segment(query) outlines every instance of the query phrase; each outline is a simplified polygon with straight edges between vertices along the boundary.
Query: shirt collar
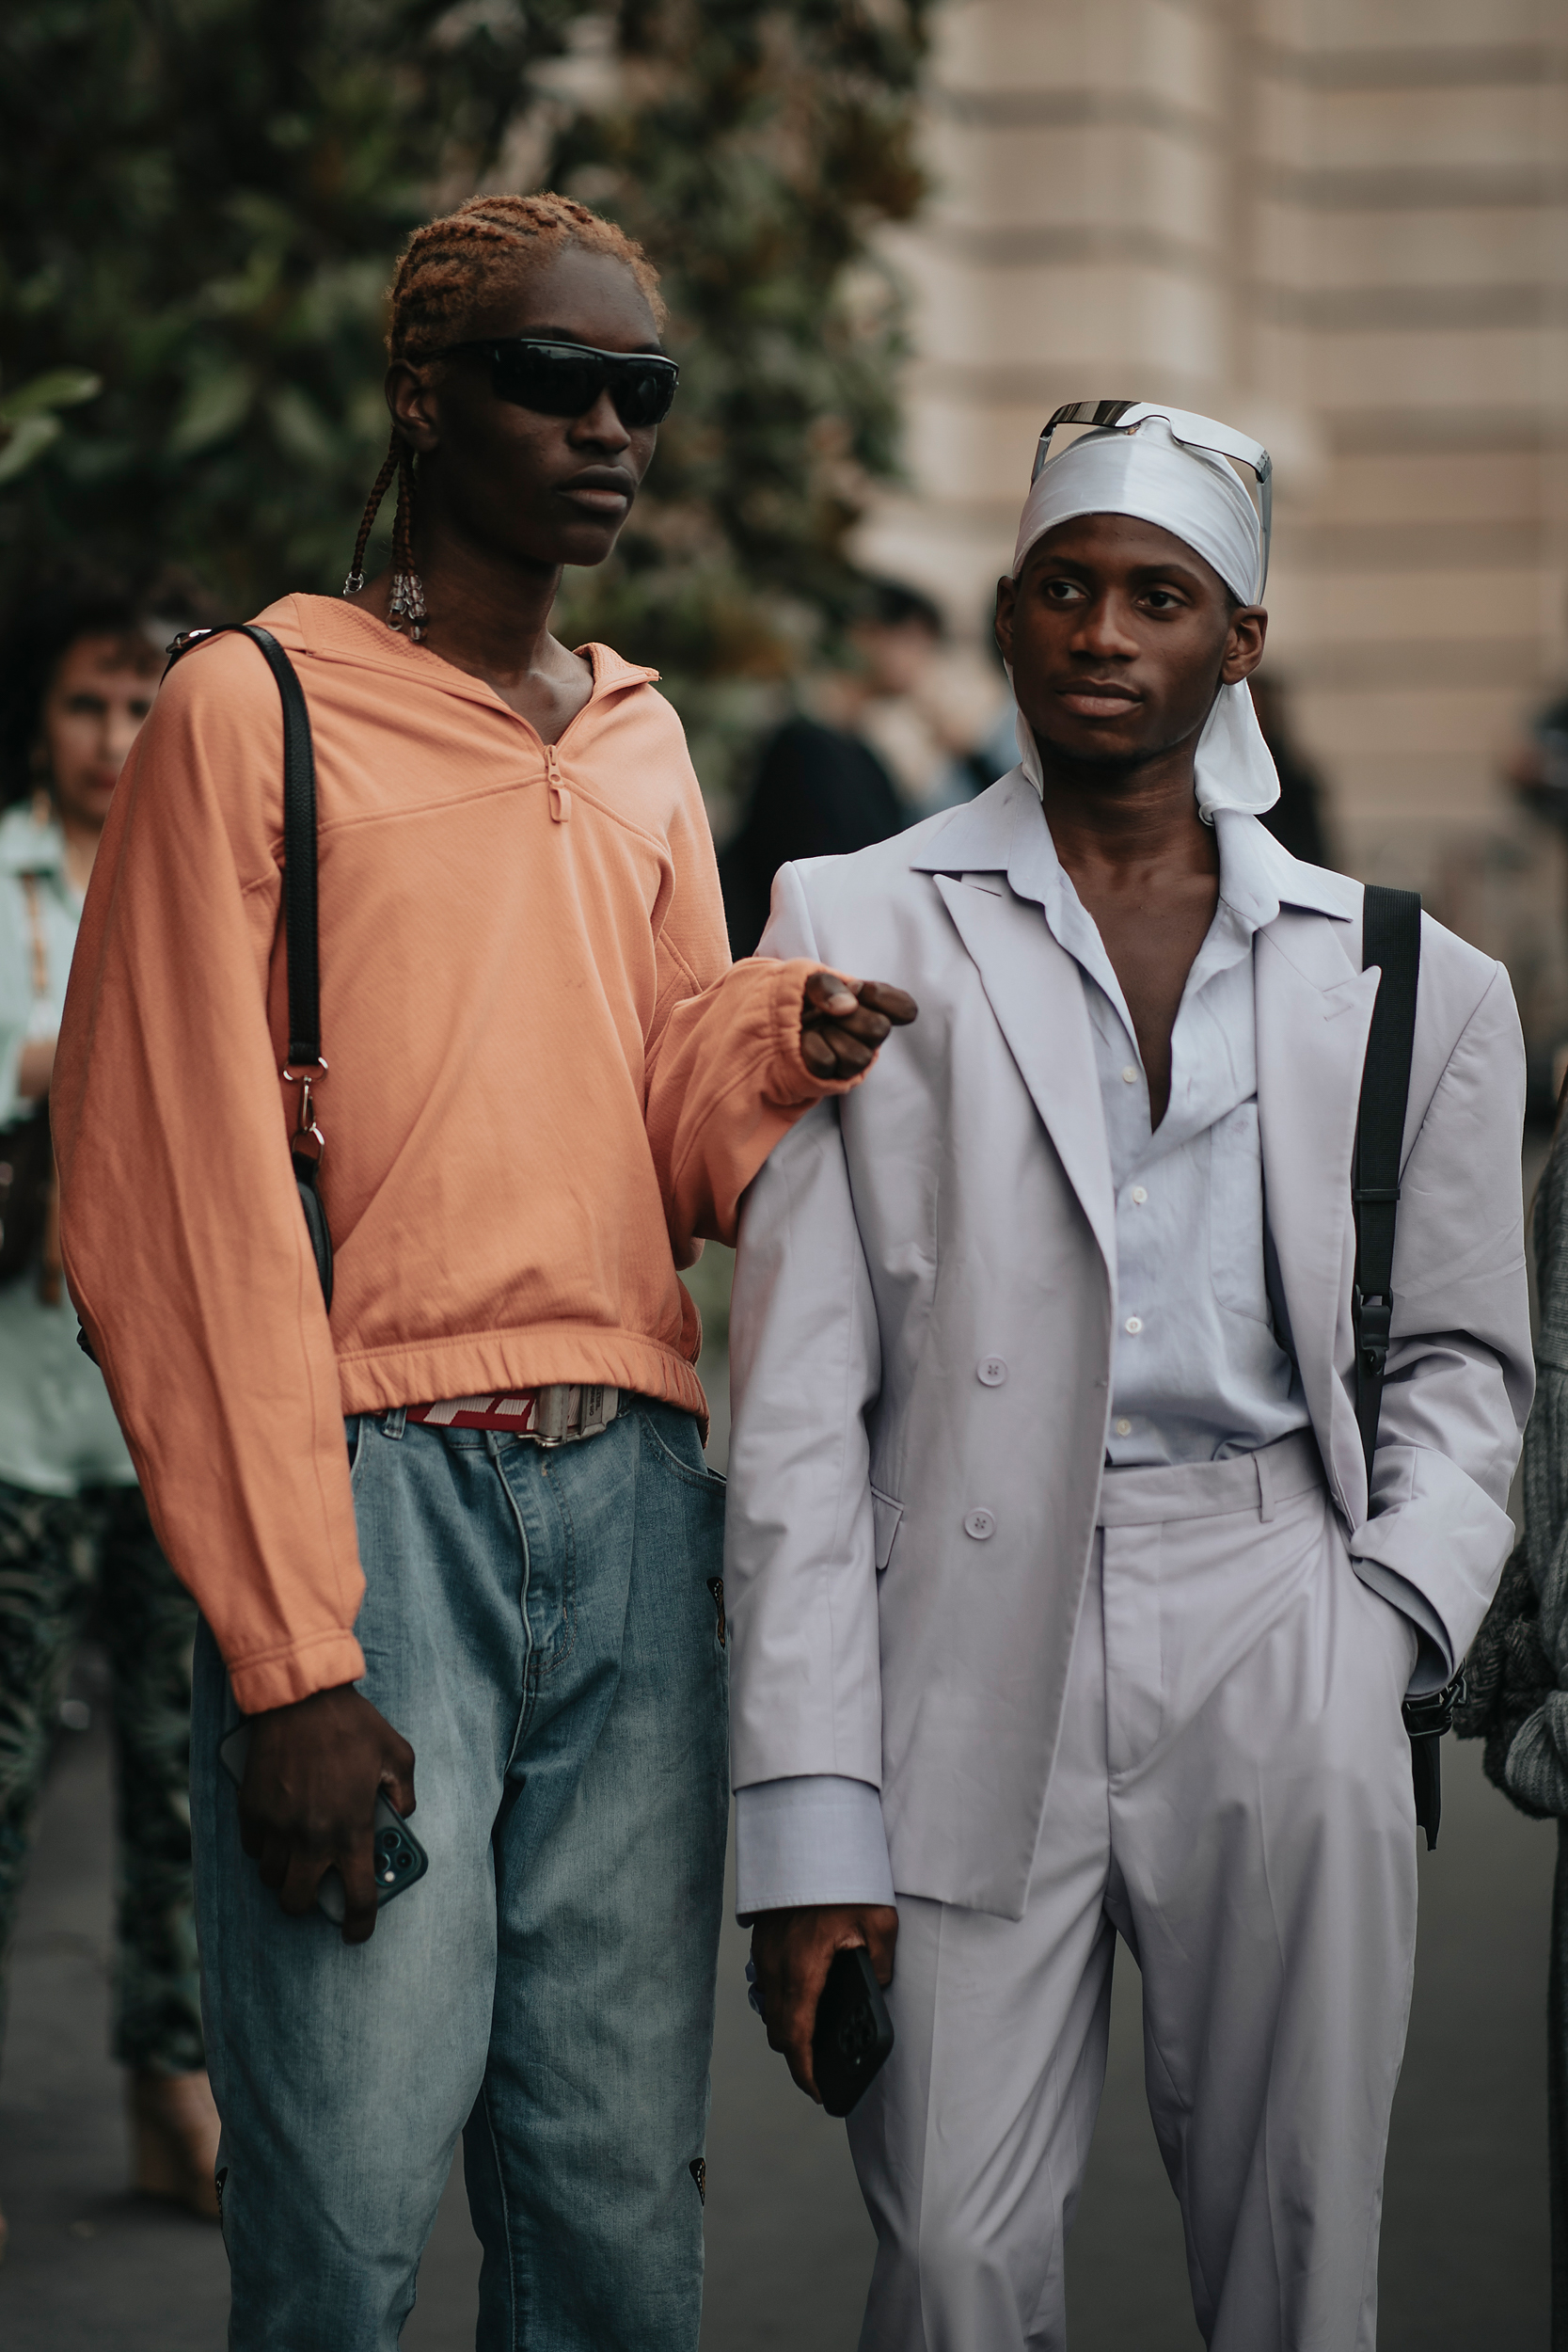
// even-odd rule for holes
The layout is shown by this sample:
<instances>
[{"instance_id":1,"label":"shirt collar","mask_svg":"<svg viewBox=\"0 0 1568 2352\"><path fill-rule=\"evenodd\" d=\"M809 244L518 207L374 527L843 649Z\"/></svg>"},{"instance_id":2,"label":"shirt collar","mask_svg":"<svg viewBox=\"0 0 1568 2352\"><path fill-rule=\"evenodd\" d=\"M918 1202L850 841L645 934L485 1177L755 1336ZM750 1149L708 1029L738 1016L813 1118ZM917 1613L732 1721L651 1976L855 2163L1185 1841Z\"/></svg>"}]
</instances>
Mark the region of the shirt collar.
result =
<instances>
[{"instance_id":1,"label":"shirt collar","mask_svg":"<svg viewBox=\"0 0 1568 2352\"><path fill-rule=\"evenodd\" d=\"M1221 859L1220 898L1254 930L1265 928L1286 906L1349 921L1355 911L1355 886L1347 878L1307 865L1290 854L1257 816L1221 807L1212 816Z\"/></svg>"},{"instance_id":2,"label":"shirt collar","mask_svg":"<svg viewBox=\"0 0 1568 2352\"><path fill-rule=\"evenodd\" d=\"M922 838L911 862L914 870L952 874L1006 871L1015 891L1044 905L1057 900L1062 874L1037 792L1019 767L930 831L921 827ZM1254 815L1223 807L1213 814L1221 861L1221 898L1253 930L1263 928L1288 907L1349 921L1354 917L1358 889L1348 878L1296 861Z\"/></svg>"},{"instance_id":3,"label":"shirt collar","mask_svg":"<svg viewBox=\"0 0 1568 2352\"><path fill-rule=\"evenodd\" d=\"M33 804L25 802L0 814L0 871L19 876L32 874L64 881L66 874L64 835L53 814L41 823L34 816Z\"/></svg>"}]
</instances>

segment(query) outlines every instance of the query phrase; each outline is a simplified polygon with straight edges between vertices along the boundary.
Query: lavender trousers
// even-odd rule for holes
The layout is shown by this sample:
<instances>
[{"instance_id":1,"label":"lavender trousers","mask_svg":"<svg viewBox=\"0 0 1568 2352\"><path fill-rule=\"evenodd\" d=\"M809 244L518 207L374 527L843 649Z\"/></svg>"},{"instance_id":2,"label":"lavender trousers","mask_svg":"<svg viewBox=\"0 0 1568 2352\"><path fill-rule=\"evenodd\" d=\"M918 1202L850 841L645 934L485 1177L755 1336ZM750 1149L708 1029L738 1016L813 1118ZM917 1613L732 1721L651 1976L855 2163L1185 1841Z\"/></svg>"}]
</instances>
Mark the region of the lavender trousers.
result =
<instances>
[{"instance_id":1,"label":"lavender trousers","mask_svg":"<svg viewBox=\"0 0 1568 2352\"><path fill-rule=\"evenodd\" d=\"M1409 1754L1400 1707L1416 1658L1415 1629L1355 1576L1308 1435L1230 1462L1106 1472L1093 1558L1074 1640L1063 1725L1024 1915L1020 1922L902 1895L894 1987L895 2054L848 2122L852 2152L879 2242L861 2352L1063 2352L1066 2249L1104 2077L1113 1959L1118 1933L1142 1971L1147 2093L1162 2153L1182 2212L1195 2315L1212 2352L1370 2352L1375 2341L1377 2252L1385 2150L1412 1992L1417 1907L1416 1837Z\"/></svg>"}]
</instances>

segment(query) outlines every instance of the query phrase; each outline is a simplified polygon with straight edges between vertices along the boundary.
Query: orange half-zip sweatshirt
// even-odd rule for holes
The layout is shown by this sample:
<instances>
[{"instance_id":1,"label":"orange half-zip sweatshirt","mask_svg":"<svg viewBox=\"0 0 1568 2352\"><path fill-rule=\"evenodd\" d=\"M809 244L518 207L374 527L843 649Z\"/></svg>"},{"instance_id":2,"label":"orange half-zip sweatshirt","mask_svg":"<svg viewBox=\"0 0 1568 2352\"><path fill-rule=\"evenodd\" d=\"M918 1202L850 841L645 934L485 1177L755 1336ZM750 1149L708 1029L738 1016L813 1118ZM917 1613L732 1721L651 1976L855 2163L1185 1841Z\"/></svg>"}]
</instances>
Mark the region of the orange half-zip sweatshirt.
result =
<instances>
[{"instance_id":1,"label":"orange half-zip sweatshirt","mask_svg":"<svg viewBox=\"0 0 1568 2352\"><path fill-rule=\"evenodd\" d=\"M321 1184L337 1254L330 1324L305 1231L288 1152L300 1089L281 1078L288 1041L281 907L282 730L278 691L257 647L234 634L191 651L164 687L118 787L87 898L52 1093L69 1285L107 1378L162 1542L213 1627L245 1712L285 1704L364 1672L353 1629L362 1592L343 1414L546 1383L605 1383L703 1412L697 1315L678 1278L705 1236L732 1240L739 1197L782 1133L824 1092L799 1051L805 963L729 962L715 859L680 723L646 672L594 645L592 698L551 748L487 687L351 605L291 596L260 616L293 658L309 707L317 763L323 1046Z\"/></svg>"}]
</instances>

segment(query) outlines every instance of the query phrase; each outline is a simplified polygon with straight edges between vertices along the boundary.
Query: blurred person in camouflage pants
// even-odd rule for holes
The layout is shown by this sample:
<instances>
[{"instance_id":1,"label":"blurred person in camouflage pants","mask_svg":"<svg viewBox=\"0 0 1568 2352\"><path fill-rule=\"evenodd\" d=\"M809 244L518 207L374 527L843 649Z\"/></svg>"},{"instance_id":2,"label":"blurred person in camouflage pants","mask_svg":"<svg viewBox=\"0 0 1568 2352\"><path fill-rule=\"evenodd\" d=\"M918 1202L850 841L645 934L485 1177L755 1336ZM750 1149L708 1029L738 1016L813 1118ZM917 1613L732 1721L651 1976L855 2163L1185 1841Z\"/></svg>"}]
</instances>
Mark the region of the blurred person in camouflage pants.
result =
<instances>
[{"instance_id":1,"label":"blurred person in camouflage pants","mask_svg":"<svg viewBox=\"0 0 1568 2352\"><path fill-rule=\"evenodd\" d=\"M0 1196L16 1248L37 1224L26 1263L0 1286L0 2033L17 1906L48 1757L72 1657L89 1622L107 1650L113 1673L119 1857L113 2051L128 2071L134 2185L214 2217L213 2163L218 2125L204 2066L192 1897L188 1786L191 1656L198 1613L159 1548L99 1370L76 1346L77 1323L63 1283L46 1146L34 1186L24 1184L23 1125L48 1098L59 1019L87 882L119 769L157 691L164 641L190 618L102 580L73 580L27 599L0 639Z\"/></svg>"}]
</instances>

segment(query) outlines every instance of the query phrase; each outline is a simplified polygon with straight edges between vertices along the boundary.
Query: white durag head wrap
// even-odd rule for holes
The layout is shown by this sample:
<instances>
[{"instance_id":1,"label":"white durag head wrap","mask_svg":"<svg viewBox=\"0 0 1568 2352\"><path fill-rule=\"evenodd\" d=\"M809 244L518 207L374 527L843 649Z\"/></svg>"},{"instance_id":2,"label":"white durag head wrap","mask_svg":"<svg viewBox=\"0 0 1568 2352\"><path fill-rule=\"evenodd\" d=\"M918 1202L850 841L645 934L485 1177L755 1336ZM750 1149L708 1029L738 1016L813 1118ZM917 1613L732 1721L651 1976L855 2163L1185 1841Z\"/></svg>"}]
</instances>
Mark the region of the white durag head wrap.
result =
<instances>
[{"instance_id":1,"label":"white durag head wrap","mask_svg":"<svg viewBox=\"0 0 1568 2352\"><path fill-rule=\"evenodd\" d=\"M1221 456L1176 443L1164 420L1151 417L1129 432L1091 430L1046 463L1024 502L1012 568L1015 580L1033 544L1059 522L1091 513L1121 514L1152 523L1179 537L1204 558L1243 603L1254 603L1262 592L1265 560L1260 524L1240 479ZM1246 681L1221 686L1196 750L1195 783L1199 810L1209 820L1219 807L1260 814L1279 798L1278 775L1259 727ZM1016 730L1023 769L1039 790L1043 781L1033 732L1020 711Z\"/></svg>"}]
</instances>

